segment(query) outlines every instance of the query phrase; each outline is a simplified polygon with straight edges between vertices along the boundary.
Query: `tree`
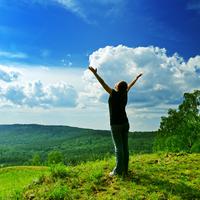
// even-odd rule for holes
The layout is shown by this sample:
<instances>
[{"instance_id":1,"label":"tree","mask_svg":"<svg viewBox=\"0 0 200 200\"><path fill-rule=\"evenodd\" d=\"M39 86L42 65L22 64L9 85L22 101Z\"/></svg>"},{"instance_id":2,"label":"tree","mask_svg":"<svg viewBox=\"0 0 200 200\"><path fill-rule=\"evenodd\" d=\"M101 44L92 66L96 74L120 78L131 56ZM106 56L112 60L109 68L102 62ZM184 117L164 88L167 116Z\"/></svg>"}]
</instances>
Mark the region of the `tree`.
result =
<instances>
[{"instance_id":1,"label":"tree","mask_svg":"<svg viewBox=\"0 0 200 200\"><path fill-rule=\"evenodd\" d=\"M40 154L36 153L33 155L33 157L31 161L31 165L37 166L41 165L41 159Z\"/></svg>"},{"instance_id":2,"label":"tree","mask_svg":"<svg viewBox=\"0 0 200 200\"><path fill-rule=\"evenodd\" d=\"M51 151L48 155L48 164L54 164L63 163L64 159L63 154L59 151Z\"/></svg>"},{"instance_id":3,"label":"tree","mask_svg":"<svg viewBox=\"0 0 200 200\"><path fill-rule=\"evenodd\" d=\"M182 104L180 104L177 110L175 109L169 109L168 112L168 116L166 117L161 117L160 127L157 133L157 134L154 145L154 150L160 150L177 152L178 151L185 151L190 152L192 148L193 149L194 149L193 145L195 145L196 146L195 151L199 148L198 144L200 144L200 116L199 112L200 100L200 91L198 90L197 90L192 93L186 93L184 94L184 98Z\"/></svg>"}]
</instances>

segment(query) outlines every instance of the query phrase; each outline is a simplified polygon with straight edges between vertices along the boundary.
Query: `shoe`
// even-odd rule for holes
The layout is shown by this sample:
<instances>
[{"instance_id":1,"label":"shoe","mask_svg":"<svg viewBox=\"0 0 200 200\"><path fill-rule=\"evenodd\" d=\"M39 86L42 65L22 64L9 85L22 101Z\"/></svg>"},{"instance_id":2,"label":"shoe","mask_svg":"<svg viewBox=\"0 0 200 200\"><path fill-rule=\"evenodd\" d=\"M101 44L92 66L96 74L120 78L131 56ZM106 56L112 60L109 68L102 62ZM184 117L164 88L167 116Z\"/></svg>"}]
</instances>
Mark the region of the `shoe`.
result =
<instances>
[{"instance_id":1,"label":"shoe","mask_svg":"<svg viewBox=\"0 0 200 200\"><path fill-rule=\"evenodd\" d=\"M112 177L116 175L118 175L113 171L109 173L109 176Z\"/></svg>"}]
</instances>

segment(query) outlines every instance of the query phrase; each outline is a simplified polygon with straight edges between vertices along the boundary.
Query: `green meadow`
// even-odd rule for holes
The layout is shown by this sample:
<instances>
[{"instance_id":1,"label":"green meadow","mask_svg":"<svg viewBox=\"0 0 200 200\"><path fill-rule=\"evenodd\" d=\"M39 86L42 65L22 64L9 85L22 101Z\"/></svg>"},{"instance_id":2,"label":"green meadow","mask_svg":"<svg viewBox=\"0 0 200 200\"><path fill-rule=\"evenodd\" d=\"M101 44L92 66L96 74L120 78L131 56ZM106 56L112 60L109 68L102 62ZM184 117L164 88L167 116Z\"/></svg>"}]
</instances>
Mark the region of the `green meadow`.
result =
<instances>
[{"instance_id":1,"label":"green meadow","mask_svg":"<svg viewBox=\"0 0 200 200\"><path fill-rule=\"evenodd\" d=\"M41 167L33 166L35 167L29 166L18 166L16 167L9 167L1 168L0 171L0 198L1 200L12 199L16 199L21 196L20 195L22 191L25 186L33 181L39 177L47 171L47 168L45 167Z\"/></svg>"}]
</instances>

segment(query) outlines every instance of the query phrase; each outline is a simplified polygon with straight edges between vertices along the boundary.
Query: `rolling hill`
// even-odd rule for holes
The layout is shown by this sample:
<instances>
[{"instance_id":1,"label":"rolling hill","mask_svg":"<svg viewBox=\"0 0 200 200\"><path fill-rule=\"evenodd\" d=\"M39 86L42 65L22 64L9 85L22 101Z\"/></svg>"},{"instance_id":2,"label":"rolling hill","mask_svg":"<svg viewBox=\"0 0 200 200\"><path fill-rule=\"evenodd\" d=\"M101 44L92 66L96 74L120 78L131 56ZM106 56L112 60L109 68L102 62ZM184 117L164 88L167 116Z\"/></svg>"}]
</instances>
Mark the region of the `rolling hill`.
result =
<instances>
[{"instance_id":1,"label":"rolling hill","mask_svg":"<svg viewBox=\"0 0 200 200\"><path fill-rule=\"evenodd\" d=\"M31 165L31 160L35 154L40 155L42 164L45 164L47 157L48 153L55 150L59 151L63 154L65 163L66 165L72 164L72 165L80 163L84 161L90 161L98 159L102 159L114 154L114 150L111 138L110 131L97 130L87 129L65 126L49 126L33 124L29 124L25 125L21 124L17 124L13 125L0 125L0 166L21 165ZM151 153L155 132L130 132L129 137L129 145L130 153Z\"/></svg>"}]
</instances>

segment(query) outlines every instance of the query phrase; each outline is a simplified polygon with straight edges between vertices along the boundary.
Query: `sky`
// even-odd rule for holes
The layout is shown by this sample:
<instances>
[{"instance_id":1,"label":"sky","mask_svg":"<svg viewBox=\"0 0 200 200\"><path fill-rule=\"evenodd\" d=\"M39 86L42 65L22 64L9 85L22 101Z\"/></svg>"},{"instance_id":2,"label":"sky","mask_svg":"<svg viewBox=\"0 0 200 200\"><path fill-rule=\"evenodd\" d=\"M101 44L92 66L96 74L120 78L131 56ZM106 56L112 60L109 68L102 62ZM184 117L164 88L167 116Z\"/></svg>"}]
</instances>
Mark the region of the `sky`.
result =
<instances>
[{"instance_id":1,"label":"sky","mask_svg":"<svg viewBox=\"0 0 200 200\"><path fill-rule=\"evenodd\" d=\"M135 131L158 130L161 116L166 116L169 108L176 108L181 103L184 92L191 92L200 87L200 0L171 0L165 1L147 0L17 0L0 0L0 124L29 123L63 125L99 129L109 129L108 96L94 77L87 69L89 65L94 66L105 81L112 87L120 80L125 80L130 83L141 71L143 75L129 93L129 98L127 109L131 130Z\"/></svg>"}]
</instances>

